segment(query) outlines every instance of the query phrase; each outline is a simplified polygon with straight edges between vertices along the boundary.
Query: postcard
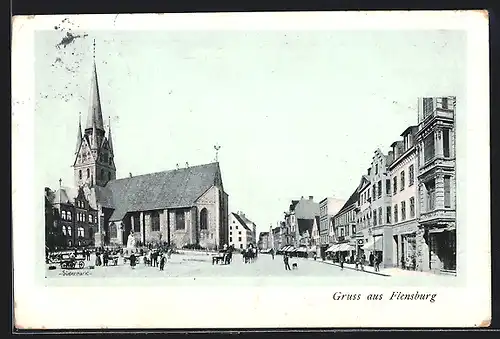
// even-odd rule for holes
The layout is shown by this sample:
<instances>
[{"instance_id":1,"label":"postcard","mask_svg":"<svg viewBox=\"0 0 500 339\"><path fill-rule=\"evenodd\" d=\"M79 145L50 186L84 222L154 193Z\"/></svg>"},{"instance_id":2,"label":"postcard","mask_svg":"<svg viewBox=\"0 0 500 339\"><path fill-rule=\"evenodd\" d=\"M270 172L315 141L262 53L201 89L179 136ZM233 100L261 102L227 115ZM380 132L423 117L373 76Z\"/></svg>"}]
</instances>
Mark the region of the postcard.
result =
<instances>
[{"instance_id":1,"label":"postcard","mask_svg":"<svg viewBox=\"0 0 500 339\"><path fill-rule=\"evenodd\" d=\"M218 328L457 327L488 326L491 318L489 160L489 76L488 13L484 11L386 12L206 13L173 14L59 15L13 18L12 70L14 317L18 329Z\"/></svg>"}]
</instances>

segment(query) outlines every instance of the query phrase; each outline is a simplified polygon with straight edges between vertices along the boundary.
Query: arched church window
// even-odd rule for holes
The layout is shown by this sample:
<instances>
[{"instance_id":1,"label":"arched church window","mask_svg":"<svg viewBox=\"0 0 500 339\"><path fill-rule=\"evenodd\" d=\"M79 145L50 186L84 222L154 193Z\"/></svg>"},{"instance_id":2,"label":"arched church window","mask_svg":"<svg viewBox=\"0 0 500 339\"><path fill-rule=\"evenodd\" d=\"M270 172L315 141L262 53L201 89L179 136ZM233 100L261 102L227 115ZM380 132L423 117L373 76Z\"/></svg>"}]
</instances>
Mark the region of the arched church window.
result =
<instances>
[{"instance_id":1,"label":"arched church window","mask_svg":"<svg viewBox=\"0 0 500 339\"><path fill-rule=\"evenodd\" d=\"M159 214L157 211L153 211L151 215L152 227L152 231L160 231L160 221Z\"/></svg>"},{"instance_id":2,"label":"arched church window","mask_svg":"<svg viewBox=\"0 0 500 339\"><path fill-rule=\"evenodd\" d=\"M204 230L208 229L208 212L206 208L203 208L200 213L200 229Z\"/></svg>"},{"instance_id":3,"label":"arched church window","mask_svg":"<svg viewBox=\"0 0 500 339\"><path fill-rule=\"evenodd\" d=\"M82 179L82 170L79 170L79 179Z\"/></svg>"},{"instance_id":4,"label":"arched church window","mask_svg":"<svg viewBox=\"0 0 500 339\"><path fill-rule=\"evenodd\" d=\"M87 168L87 179L90 178L90 169Z\"/></svg>"}]
</instances>

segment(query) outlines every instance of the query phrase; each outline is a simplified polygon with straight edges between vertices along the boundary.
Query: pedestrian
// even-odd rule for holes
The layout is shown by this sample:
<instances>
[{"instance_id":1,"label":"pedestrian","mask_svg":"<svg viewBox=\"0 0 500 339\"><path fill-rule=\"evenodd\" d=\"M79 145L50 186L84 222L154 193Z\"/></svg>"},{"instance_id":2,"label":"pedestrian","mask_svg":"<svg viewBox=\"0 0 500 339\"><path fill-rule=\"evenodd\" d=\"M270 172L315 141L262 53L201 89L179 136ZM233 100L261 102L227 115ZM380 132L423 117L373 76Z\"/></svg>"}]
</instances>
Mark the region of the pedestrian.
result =
<instances>
[{"instance_id":1,"label":"pedestrian","mask_svg":"<svg viewBox=\"0 0 500 339\"><path fill-rule=\"evenodd\" d=\"M133 268L131 269L135 269L136 262L136 258L134 253L131 253L130 257L129 261L130 259L130 266Z\"/></svg>"},{"instance_id":2,"label":"pedestrian","mask_svg":"<svg viewBox=\"0 0 500 339\"><path fill-rule=\"evenodd\" d=\"M164 254L162 252L160 259L160 271L163 271L164 269L165 264L166 260L166 258Z\"/></svg>"},{"instance_id":3,"label":"pedestrian","mask_svg":"<svg viewBox=\"0 0 500 339\"><path fill-rule=\"evenodd\" d=\"M274 261L275 256L274 249L271 249L272 260L273 259Z\"/></svg>"},{"instance_id":4,"label":"pedestrian","mask_svg":"<svg viewBox=\"0 0 500 339\"><path fill-rule=\"evenodd\" d=\"M340 257L340 265L342 271L344 267L344 257L342 254Z\"/></svg>"},{"instance_id":5,"label":"pedestrian","mask_svg":"<svg viewBox=\"0 0 500 339\"><path fill-rule=\"evenodd\" d=\"M376 255L374 257L374 262L375 272L379 272L379 266L380 262L379 257L380 256Z\"/></svg>"},{"instance_id":6,"label":"pedestrian","mask_svg":"<svg viewBox=\"0 0 500 339\"><path fill-rule=\"evenodd\" d=\"M285 270L291 270L289 263L289 258L287 254L284 254L283 258L285 267Z\"/></svg>"}]
</instances>

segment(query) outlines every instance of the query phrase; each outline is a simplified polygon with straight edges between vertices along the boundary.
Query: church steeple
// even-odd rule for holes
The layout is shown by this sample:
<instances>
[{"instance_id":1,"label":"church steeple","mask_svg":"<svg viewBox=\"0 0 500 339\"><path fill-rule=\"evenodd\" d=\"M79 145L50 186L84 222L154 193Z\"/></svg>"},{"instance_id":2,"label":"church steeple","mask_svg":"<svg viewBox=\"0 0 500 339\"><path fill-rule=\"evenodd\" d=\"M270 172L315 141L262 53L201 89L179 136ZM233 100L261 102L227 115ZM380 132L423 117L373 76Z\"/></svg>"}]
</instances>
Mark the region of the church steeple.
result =
<instances>
[{"instance_id":1,"label":"church steeple","mask_svg":"<svg viewBox=\"0 0 500 339\"><path fill-rule=\"evenodd\" d=\"M91 82L90 95L89 111L87 117L86 129L92 129L95 123L95 128L104 131L103 123L102 110L100 99L100 95L99 90L97 72L95 58L95 39L94 42L93 70Z\"/></svg>"},{"instance_id":2,"label":"church steeple","mask_svg":"<svg viewBox=\"0 0 500 339\"><path fill-rule=\"evenodd\" d=\"M112 154L114 153L113 146L111 130L111 122L109 117L108 130L108 134L107 136L109 148Z\"/></svg>"},{"instance_id":3,"label":"church steeple","mask_svg":"<svg viewBox=\"0 0 500 339\"><path fill-rule=\"evenodd\" d=\"M75 154L77 154L79 150L82 139L82 135L81 120L81 115L80 113L79 119L79 123L76 142Z\"/></svg>"}]
</instances>

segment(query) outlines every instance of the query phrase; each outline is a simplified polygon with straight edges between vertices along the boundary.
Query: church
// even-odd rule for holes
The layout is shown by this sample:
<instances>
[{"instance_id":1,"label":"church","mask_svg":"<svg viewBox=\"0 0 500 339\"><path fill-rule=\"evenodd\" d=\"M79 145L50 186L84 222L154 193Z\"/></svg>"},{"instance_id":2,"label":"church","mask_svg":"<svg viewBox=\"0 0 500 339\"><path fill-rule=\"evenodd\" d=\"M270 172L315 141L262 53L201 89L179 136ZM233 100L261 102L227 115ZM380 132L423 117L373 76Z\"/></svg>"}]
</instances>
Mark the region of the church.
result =
<instances>
[{"instance_id":1,"label":"church","mask_svg":"<svg viewBox=\"0 0 500 339\"><path fill-rule=\"evenodd\" d=\"M104 127L96 65L94 60L89 108L84 131L80 118L76 140L73 166L74 174L74 187L60 187L54 194L53 204L54 210L58 212L60 222L54 224L64 228L67 246L82 244L98 246L116 245L126 246L129 234L133 234L138 244L166 242L180 248L187 246L199 246L210 249L216 249L228 243L228 195L224 190L220 167L218 161L206 164L173 169L161 172L140 175L117 179L116 174L115 153L110 124L106 132ZM79 216L68 220L67 215ZM80 232L71 232L71 228ZM64 211L65 218L61 218Z\"/></svg>"}]
</instances>

